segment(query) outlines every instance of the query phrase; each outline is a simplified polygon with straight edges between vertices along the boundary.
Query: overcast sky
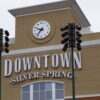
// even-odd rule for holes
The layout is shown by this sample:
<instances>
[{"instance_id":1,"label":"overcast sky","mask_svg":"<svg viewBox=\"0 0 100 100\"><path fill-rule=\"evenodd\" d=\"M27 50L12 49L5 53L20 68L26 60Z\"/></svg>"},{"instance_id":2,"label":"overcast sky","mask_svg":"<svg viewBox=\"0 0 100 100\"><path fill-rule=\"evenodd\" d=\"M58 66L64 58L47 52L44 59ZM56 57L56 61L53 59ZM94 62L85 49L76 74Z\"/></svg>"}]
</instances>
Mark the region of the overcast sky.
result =
<instances>
[{"instance_id":1,"label":"overcast sky","mask_svg":"<svg viewBox=\"0 0 100 100\"><path fill-rule=\"evenodd\" d=\"M0 0L1 1L0 4L0 28L6 29L11 33L11 37L14 37L15 25L15 18L10 14L9 14L8 10L10 9L23 7L35 5L46 3L60 1L62 0ZM91 30L95 32L100 32L100 24L99 26L100 20L100 0L76 0L79 5L81 9L82 10L89 21L91 25Z\"/></svg>"}]
</instances>

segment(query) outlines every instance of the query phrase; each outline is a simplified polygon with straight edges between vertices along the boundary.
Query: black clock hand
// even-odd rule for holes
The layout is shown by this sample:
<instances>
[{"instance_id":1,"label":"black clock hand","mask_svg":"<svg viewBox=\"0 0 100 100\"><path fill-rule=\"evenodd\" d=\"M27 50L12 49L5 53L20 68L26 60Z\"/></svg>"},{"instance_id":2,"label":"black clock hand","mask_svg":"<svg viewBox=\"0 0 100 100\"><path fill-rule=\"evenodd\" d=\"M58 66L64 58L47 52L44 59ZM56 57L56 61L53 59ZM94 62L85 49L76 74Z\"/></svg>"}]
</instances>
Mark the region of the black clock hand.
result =
<instances>
[{"instance_id":1,"label":"black clock hand","mask_svg":"<svg viewBox=\"0 0 100 100\"><path fill-rule=\"evenodd\" d=\"M38 30L41 30L41 28L34 27Z\"/></svg>"},{"instance_id":2,"label":"black clock hand","mask_svg":"<svg viewBox=\"0 0 100 100\"><path fill-rule=\"evenodd\" d=\"M38 37L40 33L40 32L44 30L43 27L42 27L37 34Z\"/></svg>"}]
</instances>

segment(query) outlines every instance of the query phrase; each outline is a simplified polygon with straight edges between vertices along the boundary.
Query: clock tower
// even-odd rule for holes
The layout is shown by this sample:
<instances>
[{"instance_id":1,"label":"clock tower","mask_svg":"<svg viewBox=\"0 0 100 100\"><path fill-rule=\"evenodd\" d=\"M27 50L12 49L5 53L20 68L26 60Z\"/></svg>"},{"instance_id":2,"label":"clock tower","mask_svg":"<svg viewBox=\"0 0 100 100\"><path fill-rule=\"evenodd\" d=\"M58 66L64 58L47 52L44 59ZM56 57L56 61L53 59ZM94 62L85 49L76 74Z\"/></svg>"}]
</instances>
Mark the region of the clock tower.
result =
<instances>
[{"instance_id":1,"label":"clock tower","mask_svg":"<svg viewBox=\"0 0 100 100\"><path fill-rule=\"evenodd\" d=\"M88 29L88 33L89 31L89 27L90 25L86 18L77 4L75 0L63 0L65 1L61 1L48 4L41 5L28 7L24 8L21 8L8 11L14 16L15 16L16 20L16 33L15 37L16 45L15 44L16 48L13 44L13 47L11 45L11 49L15 48L13 49L20 49L40 47L51 45L56 45L61 44L60 41L62 39L60 29L61 27L73 22L82 27L83 31L85 30L83 29ZM23 37L23 41L22 39Z\"/></svg>"}]
</instances>

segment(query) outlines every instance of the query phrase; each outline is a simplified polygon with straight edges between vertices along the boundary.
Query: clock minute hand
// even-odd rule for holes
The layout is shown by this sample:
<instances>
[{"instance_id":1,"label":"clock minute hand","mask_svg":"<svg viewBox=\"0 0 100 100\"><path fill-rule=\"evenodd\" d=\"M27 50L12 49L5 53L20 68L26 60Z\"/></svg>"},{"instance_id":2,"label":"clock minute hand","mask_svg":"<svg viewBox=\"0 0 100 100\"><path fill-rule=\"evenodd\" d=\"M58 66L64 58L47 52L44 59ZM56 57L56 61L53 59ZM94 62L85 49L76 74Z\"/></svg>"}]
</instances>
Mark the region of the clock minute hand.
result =
<instances>
[{"instance_id":1,"label":"clock minute hand","mask_svg":"<svg viewBox=\"0 0 100 100\"><path fill-rule=\"evenodd\" d=\"M40 28L39 31L37 34L38 37L40 33L40 32L44 30L42 26L41 30Z\"/></svg>"}]
</instances>

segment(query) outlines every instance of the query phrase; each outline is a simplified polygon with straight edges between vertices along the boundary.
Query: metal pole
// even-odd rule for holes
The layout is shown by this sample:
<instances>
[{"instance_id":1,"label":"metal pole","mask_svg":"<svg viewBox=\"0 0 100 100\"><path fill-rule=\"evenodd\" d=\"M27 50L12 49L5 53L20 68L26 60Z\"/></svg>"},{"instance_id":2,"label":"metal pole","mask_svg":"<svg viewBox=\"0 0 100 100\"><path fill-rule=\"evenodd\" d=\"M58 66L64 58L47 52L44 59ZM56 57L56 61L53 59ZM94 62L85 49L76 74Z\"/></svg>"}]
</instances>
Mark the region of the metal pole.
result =
<instances>
[{"instance_id":1,"label":"metal pole","mask_svg":"<svg viewBox=\"0 0 100 100\"><path fill-rule=\"evenodd\" d=\"M1 100L1 76L2 78L1 72L1 68L2 70L1 65L1 50L0 52L0 100Z\"/></svg>"},{"instance_id":2,"label":"metal pole","mask_svg":"<svg viewBox=\"0 0 100 100\"><path fill-rule=\"evenodd\" d=\"M2 46L3 40L2 42L3 36L3 29L0 29L0 100L1 100L1 78L2 80L1 76L2 78L1 69L2 69L1 66L1 56L2 50Z\"/></svg>"},{"instance_id":3,"label":"metal pole","mask_svg":"<svg viewBox=\"0 0 100 100\"><path fill-rule=\"evenodd\" d=\"M68 49L66 48L71 48L71 52L72 56L71 59L72 57L72 100L76 100L75 93L75 75L74 60L74 48L78 47L76 48L79 50L81 50L81 44L80 46L81 40L80 39L81 35L79 31L81 30L81 26L80 28L77 24L76 26L75 23L69 23L68 25L62 28L61 27L61 31L66 31L60 36L65 37L67 38L63 38L65 39L60 42L63 44L65 44L63 48L63 51L66 51Z\"/></svg>"},{"instance_id":4,"label":"metal pole","mask_svg":"<svg viewBox=\"0 0 100 100\"><path fill-rule=\"evenodd\" d=\"M75 78L74 65L74 49L75 48L71 47L72 57L72 100L75 100Z\"/></svg>"},{"instance_id":5,"label":"metal pole","mask_svg":"<svg viewBox=\"0 0 100 100\"><path fill-rule=\"evenodd\" d=\"M3 29L0 29L0 100L1 100L1 96L2 88L1 90L2 86L1 87L2 84L2 57L3 45ZM7 40L5 38L5 41L7 45L4 46L8 48L4 51L7 53L10 51L8 49L9 45L7 44L9 41L9 37L8 39L9 33L7 30L5 31Z\"/></svg>"}]
</instances>

